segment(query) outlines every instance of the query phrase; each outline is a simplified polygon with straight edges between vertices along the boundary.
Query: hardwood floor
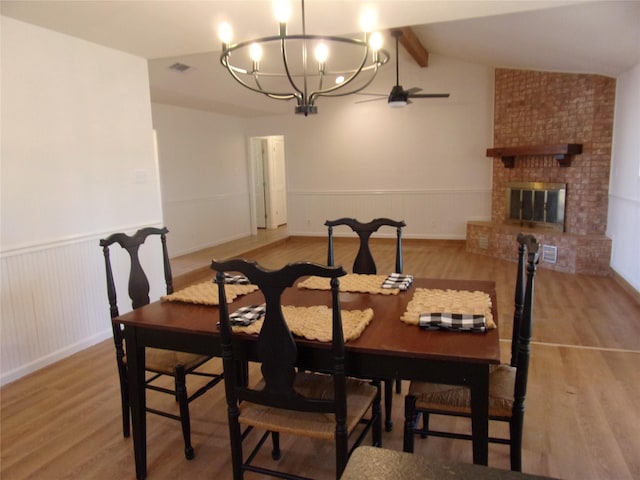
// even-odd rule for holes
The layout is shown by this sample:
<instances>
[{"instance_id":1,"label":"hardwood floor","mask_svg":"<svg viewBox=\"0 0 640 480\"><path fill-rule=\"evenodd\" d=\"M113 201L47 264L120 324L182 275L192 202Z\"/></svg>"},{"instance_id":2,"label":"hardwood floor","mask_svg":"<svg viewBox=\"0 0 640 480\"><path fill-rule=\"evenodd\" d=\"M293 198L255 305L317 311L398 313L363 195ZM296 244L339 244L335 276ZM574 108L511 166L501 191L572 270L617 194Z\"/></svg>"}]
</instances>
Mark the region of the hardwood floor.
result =
<instances>
[{"instance_id":1,"label":"hardwood floor","mask_svg":"<svg viewBox=\"0 0 640 480\"><path fill-rule=\"evenodd\" d=\"M640 304L611 278L572 275L539 269L536 283L532 356L525 416L523 471L565 479L640 479ZM122 438L117 377L112 341L106 341L10 384L1 389L1 476L2 480L38 479L135 479L131 439ZM196 453L194 460L185 461L179 424L171 420L154 416L148 418L148 479L204 478L231 479L224 389L219 386L191 404L192 440ZM508 360L515 264L466 252L461 241L421 241L408 239L404 244L405 272L424 277L492 279L497 282L500 333L504 360ZM228 245L172 260L175 276L184 284L213 277L208 266L212 257L244 256L272 268L300 259L323 263L326 259L326 238L290 238L282 241L278 235L275 245L264 247L261 238L250 238L238 249ZM320 479L334 478L332 445L319 441L283 437L281 466ZM439 438L416 439L416 453L464 462L471 462L471 443ZM394 430L383 435L383 447L402 450L403 395L394 396ZM373 240L372 248L381 272L393 270L393 240ZM349 269L357 247L356 240L336 238L336 261ZM508 446L490 445L489 464L495 467L509 469ZM442 419L440 424L469 430L467 422L460 419ZM165 402L164 407L175 407L173 400L150 396L149 402ZM261 459L272 462L267 448ZM220 368L218 359L208 368ZM262 477L246 474L248 480Z\"/></svg>"},{"instance_id":2,"label":"hardwood floor","mask_svg":"<svg viewBox=\"0 0 640 480\"><path fill-rule=\"evenodd\" d=\"M200 278L209 276L211 260L215 258L220 259L232 258L250 252L255 254L265 247L273 248L288 238L287 225L274 229L258 229L257 234L188 254L179 256L171 259L171 264L174 281L174 287L178 289L196 281Z\"/></svg>"}]
</instances>

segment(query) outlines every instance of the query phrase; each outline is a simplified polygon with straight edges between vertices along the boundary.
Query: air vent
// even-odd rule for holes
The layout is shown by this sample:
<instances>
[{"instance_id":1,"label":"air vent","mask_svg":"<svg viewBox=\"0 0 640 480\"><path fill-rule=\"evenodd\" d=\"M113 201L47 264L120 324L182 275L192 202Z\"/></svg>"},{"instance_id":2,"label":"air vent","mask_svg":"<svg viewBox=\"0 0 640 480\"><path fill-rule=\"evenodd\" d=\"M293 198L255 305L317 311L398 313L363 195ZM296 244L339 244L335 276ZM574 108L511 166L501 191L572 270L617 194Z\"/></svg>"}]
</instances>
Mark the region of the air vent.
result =
<instances>
[{"instance_id":1,"label":"air vent","mask_svg":"<svg viewBox=\"0 0 640 480\"><path fill-rule=\"evenodd\" d=\"M551 263L553 264L557 263L557 247L549 245L542 245L542 261L547 263Z\"/></svg>"},{"instance_id":2,"label":"air vent","mask_svg":"<svg viewBox=\"0 0 640 480\"><path fill-rule=\"evenodd\" d=\"M183 73L187 71L193 67L190 66L182 63L176 62L169 67L169 69L174 70L178 72Z\"/></svg>"},{"instance_id":3,"label":"air vent","mask_svg":"<svg viewBox=\"0 0 640 480\"><path fill-rule=\"evenodd\" d=\"M489 248L489 242L488 235L484 234L482 234L478 236L478 247L479 249L483 249L485 250Z\"/></svg>"}]
</instances>

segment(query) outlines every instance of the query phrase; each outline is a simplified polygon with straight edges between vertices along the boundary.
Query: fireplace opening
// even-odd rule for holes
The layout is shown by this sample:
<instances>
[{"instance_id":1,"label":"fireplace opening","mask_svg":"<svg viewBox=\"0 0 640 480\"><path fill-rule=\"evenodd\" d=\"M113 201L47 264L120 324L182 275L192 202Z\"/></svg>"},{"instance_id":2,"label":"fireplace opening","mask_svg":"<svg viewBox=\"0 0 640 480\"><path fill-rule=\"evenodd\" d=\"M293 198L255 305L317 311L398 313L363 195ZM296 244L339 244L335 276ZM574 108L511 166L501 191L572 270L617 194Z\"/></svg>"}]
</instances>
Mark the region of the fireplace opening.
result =
<instances>
[{"instance_id":1,"label":"fireplace opening","mask_svg":"<svg viewBox=\"0 0 640 480\"><path fill-rule=\"evenodd\" d=\"M506 223L535 228L539 227L552 229L556 231L564 231L564 221L566 190L566 184L556 183L526 182L508 183L506 190Z\"/></svg>"}]
</instances>

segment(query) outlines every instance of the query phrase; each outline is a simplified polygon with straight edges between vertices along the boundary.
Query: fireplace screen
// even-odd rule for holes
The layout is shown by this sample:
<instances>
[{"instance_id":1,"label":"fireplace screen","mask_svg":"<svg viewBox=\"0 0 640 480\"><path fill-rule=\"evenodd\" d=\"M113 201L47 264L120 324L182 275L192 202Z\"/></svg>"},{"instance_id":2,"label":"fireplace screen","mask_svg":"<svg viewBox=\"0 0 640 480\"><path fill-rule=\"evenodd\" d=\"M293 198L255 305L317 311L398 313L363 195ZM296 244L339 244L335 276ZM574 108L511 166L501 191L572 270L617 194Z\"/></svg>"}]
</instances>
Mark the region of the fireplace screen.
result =
<instances>
[{"instance_id":1,"label":"fireplace screen","mask_svg":"<svg viewBox=\"0 0 640 480\"><path fill-rule=\"evenodd\" d=\"M507 222L531 227L545 227L560 231L564 231L564 219L566 188L566 184L531 182L507 184L506 195L507 209L506 207Z\"/></svg>"}]
</instances>

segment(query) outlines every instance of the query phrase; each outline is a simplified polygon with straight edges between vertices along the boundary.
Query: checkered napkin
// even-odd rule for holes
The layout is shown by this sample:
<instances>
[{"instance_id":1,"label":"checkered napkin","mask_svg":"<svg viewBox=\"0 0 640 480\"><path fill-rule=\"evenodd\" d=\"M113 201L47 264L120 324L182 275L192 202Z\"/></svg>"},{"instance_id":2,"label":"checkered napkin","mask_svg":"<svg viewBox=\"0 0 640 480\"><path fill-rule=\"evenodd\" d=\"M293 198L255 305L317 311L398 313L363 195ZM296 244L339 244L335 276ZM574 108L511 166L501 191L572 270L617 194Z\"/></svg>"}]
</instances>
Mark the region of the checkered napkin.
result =
<instances>
[{"instance_id":1,"label":"checkered napkin","mask_svg":"<svg viewBox=\"0 0 640 480\"><path fill-rule=\"evenodd\" d=\"M226 273L225 274L225 284L249 285L250 283L249 279L244 275L241 274L233 275ZM215 279L214 277L214 281L215 283Z\"/></svg>"},{"instance_id":2,"label":"checkered napkin","mask_svg":"<svg viewBox=\"0 0 640 480\"><path fill-rule=\"evenodd\" d=\"M407 290L411 285L413 281L413 275L405 275L397 273L391 273L385 280L382 285L382 288L396 288L402 290Z\"/></svg>"},{"instance_id":3,"label":"checkered napkin","mask_svg":"<svg viewBox=\"0 0 640 480\"><path fill-rule=\"evenodd\" d=\"M430 330L442 330L472 332L479 332L483 333L487 331L486 319L484 315L460 314L454 313L421 313L419 317L419 327Z\"/></svg>"},{"instance_id":4,"label":"checkered napkin","mask_svg":"<svg viewBox=\"0 0 640 480\"><path fill-rule=\"evenodd\" d=\"M250 325L265 315L265 311L266 307L264 303L260 305L253 305L241 307L237 310L229 315L230 323L233 326L246 326Z\"/></svg>"}]
</instances>

